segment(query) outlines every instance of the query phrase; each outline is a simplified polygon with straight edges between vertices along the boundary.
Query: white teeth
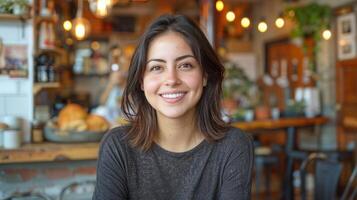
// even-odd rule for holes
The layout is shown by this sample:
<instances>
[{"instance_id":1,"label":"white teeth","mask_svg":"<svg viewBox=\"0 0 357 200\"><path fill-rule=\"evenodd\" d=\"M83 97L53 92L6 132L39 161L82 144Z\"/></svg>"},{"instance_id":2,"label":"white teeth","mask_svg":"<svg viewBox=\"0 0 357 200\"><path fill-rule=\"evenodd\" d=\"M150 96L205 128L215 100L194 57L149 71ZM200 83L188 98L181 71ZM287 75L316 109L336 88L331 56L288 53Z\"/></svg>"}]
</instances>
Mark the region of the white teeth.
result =
<instances>
[{"instance_id":1,"label":"white teeth","mask_svg":"<svg viewBox=\"0 0 357 200\"><path fill-rule=\"evenodd\" d=\"M184 95L184 93L168 93L160 95L165 98L174 99L180 97Z\"/></svg>"}]
</instances>

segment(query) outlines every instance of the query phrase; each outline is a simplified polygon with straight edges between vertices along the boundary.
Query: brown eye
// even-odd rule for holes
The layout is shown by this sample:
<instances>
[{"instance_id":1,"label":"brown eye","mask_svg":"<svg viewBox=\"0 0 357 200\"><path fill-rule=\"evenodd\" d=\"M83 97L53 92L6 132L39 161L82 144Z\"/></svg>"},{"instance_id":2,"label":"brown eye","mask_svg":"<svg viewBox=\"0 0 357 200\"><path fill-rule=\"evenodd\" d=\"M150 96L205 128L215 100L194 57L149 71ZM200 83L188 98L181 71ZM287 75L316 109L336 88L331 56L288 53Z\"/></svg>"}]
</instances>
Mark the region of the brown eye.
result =
<instances>
[{"instance_id":1,"label":"brown eye","mask_svg":"<svg viewBox=\"0 0 357 200\"><path fill-rule=\"evenodd\" d=\"M162 67L157 65L150 67L149 71L158 71L162 69Z\"/></svg>"},{"instance_id":2,"label":"brown eye","mask_svg":"<svg viewBox=\"0 0 357 200\"><path fill-rule=\"evenodd\" d=\"M187 70L193 68L193 67L194 66L189 63L184 63L180 65L179 68L180 69Z\"/></svg>"}]
</instances>

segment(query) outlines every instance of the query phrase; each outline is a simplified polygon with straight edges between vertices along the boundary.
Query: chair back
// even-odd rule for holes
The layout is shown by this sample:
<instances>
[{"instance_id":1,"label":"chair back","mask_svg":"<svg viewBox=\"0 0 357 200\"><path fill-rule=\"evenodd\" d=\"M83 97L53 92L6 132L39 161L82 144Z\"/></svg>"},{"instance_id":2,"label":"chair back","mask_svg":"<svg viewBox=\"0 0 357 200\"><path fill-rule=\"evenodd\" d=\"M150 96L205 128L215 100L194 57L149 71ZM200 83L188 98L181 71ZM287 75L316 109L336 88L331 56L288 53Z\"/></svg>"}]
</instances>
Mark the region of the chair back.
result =
<instances>
[{"instance_id":1,"label":"chair back","mask_svg":"<svg viewBox=\"0 0 357 200\"><path fill-rule=\"evenodd\" d=\"M308 158L304 160L300 168L301 188L301 200L307 200L306 187L305 189L306 181L306 172L309 164L315 161L314 178L314 200L333 200L336 198L336 194L337 186L341 172L342 168L342 164L337 161L333 160L329 160L326 154L320 153L313 153L308 156Z\"/></svg>"},{"instance_id":2,"label":"chair back","mask_svg":"<svg viewBox=\"0 0 357 200\"><path fill-rule=\"evenodd\" d=\"M336 192L338 183L342 168L342 164L336 161L324 160L317 160L316 162L315 177L315 182L314 199L317 200L332 200L336 198Z\"/></svg>"}]
</instances>

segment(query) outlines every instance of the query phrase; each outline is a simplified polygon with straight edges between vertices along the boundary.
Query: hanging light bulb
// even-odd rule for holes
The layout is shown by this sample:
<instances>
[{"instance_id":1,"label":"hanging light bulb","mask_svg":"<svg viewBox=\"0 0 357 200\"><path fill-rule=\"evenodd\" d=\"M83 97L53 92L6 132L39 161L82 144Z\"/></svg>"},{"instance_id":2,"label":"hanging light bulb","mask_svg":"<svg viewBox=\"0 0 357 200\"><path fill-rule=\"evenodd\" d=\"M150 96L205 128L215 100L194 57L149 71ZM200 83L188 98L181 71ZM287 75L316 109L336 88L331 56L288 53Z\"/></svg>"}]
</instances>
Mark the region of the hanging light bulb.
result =
<instances>
[{"instance_id":1,"label":"hanging light bulb","mask_svg":"<svg viewBox=\"0 0 357 200\"><path fill-rule=\"evenodd\" d=\"M227 11L226 18L228 22L233 22L235 19L235 15L233 11L229 11L228 13Z\"/></svg>"},{"instance_id":2,"label":"hanging light bulb","mask_svg":"<svg viewBox=\"0 0 357 200\"><path fill-rule=\"evenodd\" d=\"M223 10L224 6L224 5L223 1L219 0L216 2L216 10L220 12L221 11Z\"/></svg>"},{"instance_id":3,"label":"hanging light bulb","mask_svg":"<svg viewBox=\"0 0 357 200\"><path fill-rule=\"evenodd\" d=\"M322 34L323 39L328 40L331 38L332 34L330 30L328 29L327 29L323 31Z\"/></svg>"},{"instance_id":4,"label":"hanging light bulb","mask_svg":"<svg viewBox=\"0 0 357 200\"><path fill-rule=\"evenodd\" d=\"M69 31L72 29L72 24L70 20L67 20L63 22L63 26L64 30Z\"/></svg>"},{"instance_id":5,"label":"hanging light bulb","mask_svg":"<svg viewBox=\"0 0 357 200\"><path fill-rule=\"evenodd\" d=\"M285 25L285 21L282 16L283 15L279 15L279 17L275 20L275 24L277 28L281 28Z\"/></svg>"},{"instance_id":6,"label":"hanging light bulb","mask_svg":"<svg viewBox=\"0 0 357 200\"><path fill-rule=\"evenodd\" d=\"M250 25L250 21L248 17L243 17L241 20L241 26L244 28L248 28Z\"/></svg>"},{"instance_id":7,"label":"hanging light bulb","mask_svg":"<svg viewBox=\"0 0 357 200\"><path fill-rule=\"evenodd\" d=\"M73 23L72 33L75 37L76 39L81 40L82 40L88 36L90 32L90 24L88 20L82 17L83 7L83 0L78 0L78 8L76 16L75 20L74 18L72 25Z\"/></svg>"},{"instance_id":8,"label":"hanging light bulb","mask_svg":"<svg viewBox=\"0 0 357 200\"><path fill-rule=\"evenodd\" d=\"M110 12L112 8L112 6L117 2L114 0L89 0L89 5L90 9L95 15L96 16L100 18L107 17Z\"/></svg>"},{"instance_id":9,"label":"hanging light bulb","mask_svg":"<svg viewBox=\"0 0 357 200\"><path fill-rule=\"evenodd\" d=\"M268 26L264 19L264 18L259 22L258 26L258 30L261 32L266 32L268 28Z\"/></svg>"}]
</instances>

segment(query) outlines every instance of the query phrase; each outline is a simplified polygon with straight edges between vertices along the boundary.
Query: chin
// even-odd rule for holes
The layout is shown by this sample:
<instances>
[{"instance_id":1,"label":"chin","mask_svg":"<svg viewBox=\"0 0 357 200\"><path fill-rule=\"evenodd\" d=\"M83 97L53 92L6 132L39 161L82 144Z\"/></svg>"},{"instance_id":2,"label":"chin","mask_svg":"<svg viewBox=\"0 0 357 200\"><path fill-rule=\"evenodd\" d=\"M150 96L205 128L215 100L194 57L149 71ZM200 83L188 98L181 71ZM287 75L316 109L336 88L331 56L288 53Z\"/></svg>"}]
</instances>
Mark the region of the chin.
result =
<instances>
[{"instance_id":1,"label":"chin","mask_svg":"<svg viewBox=\"0 0 357 200\"><path fill-rule=\"evenodd\" d=\"M182 110L173 110L169 111L167 110L163 112L158 111L158 116L159 114L162 118L173 119L179 119L183 118L190 117L191 113L195 113L189 110L185 110L185 111L181 109Z\"/></svg>"}]
</instances>

